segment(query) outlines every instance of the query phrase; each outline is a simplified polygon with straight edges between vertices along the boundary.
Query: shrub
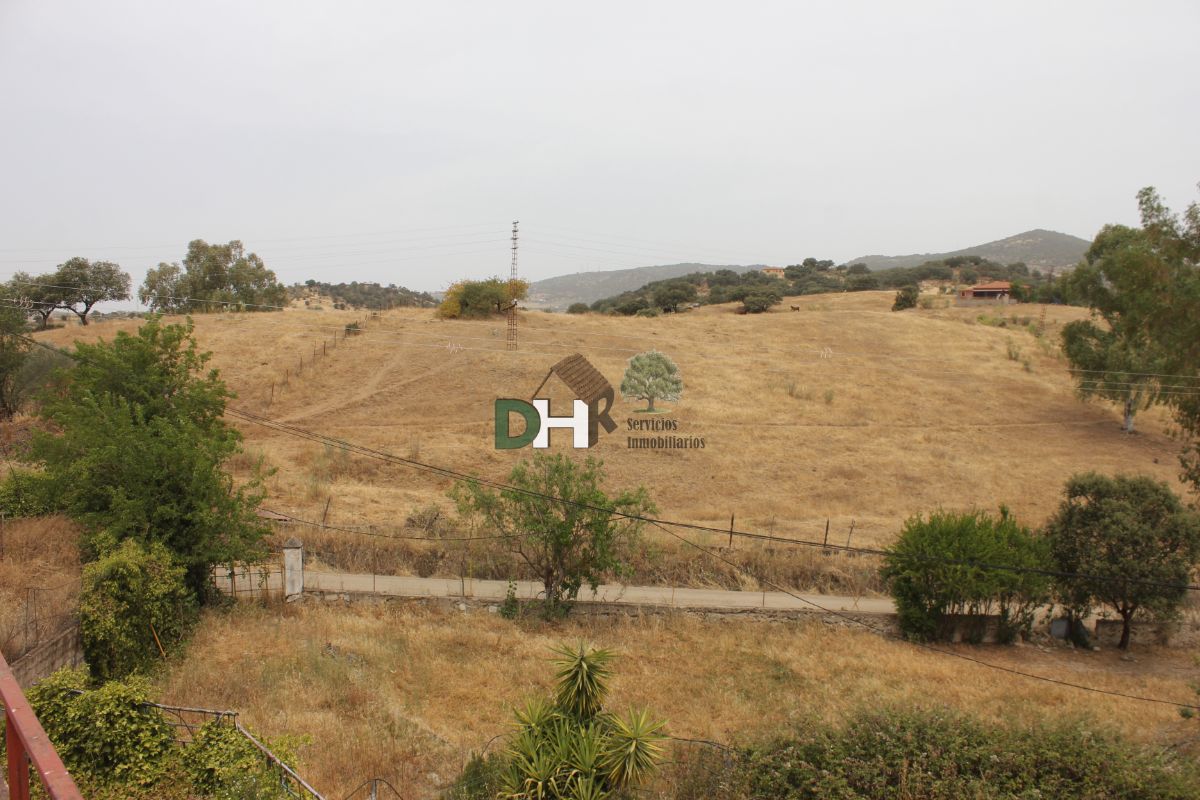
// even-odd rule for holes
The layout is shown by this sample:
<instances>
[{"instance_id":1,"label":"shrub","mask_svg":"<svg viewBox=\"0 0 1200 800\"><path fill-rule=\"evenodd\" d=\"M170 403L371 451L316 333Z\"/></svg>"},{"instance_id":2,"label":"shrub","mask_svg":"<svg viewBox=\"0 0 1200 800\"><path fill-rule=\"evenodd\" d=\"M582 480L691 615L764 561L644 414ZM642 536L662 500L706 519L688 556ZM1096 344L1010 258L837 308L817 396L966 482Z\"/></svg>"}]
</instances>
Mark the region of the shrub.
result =
<instances>
[{"instance_id":1,"label":"shrub","mask_svg":"<svg viewBox=\"0 0 1200 800\"><path fill-rule=\"evenodd\" d=\"M502 280L498 276L482 281L465 280L453 284L447 291L436 313L441 318L485 318L504 311L513 303L525 298L528 290L528 283L518 279Z\"/></svg>"},{"instance_id":2,"label":"shrub","mask_svg":"<svg viewBox=\"0 0 1200 800\"><path fill-rule=\"evenodd\" d=\"M743 303L743 309L745 313L762 313L768 311L771 307L780 303L782 299L780 295L771 289L766 291L757 291L747 294L742 301Z\"/></svg>"},{"instance_id":3,"label":"shrub","mask_svg":"<svg viewBox=\"0 0 1200 800\"><path fill-rule=\"evenodd\" d=\"M40 471L12 469L8 478L0 482L0 509L7 517L33 517L54 513L62 509L58 501L59 494L56 483L52 476Z\"/></svg>"},{"instance_id":4,"label":"shrub","mask_svg":"<svg viewBox=\"0 0 1200 800\"><path fill-rule=\"evenodd\" d=\"M84 567L80 607L80 633L85 656L95 675L102 680L124 677L132 673L146 670L159 659L161 650L178 644L184 639L195 617L195 599L184 584L185 569L174 562L165 547L156 543L147 548L128 538L110 552Z\"/></svg>"},{"instance_id":5,"label":"shrub","mask_svg":"<svg viewBox=\"0 0 1200 800\"><path fill-rule=\"evenodd\" d=\"M651 720L646 712L631 709L626 719L603 710L614 654L609 650L591 649L581 643L576 647L563 645L555 648L556 686L553 699L532 699L516 712L516 729L509 739L497 797L507 800L567 800L627 797L656 770L661 759L662 723Z\"/></svg>"},{"instance_id":6,"label":"shrub","mask_svg":"<svg viewBox=\"0 0 1200 800\"><path fill-rule=\"evenodd\" d=\"M258 749L230 723L223 721L210 721L201 727L181 755L183 771L189 781L192 791L206 798L221 800L283 800L290 796L281 786L273 768L267 765ZM295 761L287 743L272 741L268 747L289 765Z\"/></svg>"},{"instance_id":7,"label":"shrub","mask_svg":"<svg viewBox=\"0 0 1200 800\"><path fill-rule=\"evenodd\" d=\"M891 311L899 311L916 307L919 297L919 288L915 285L912 285L903 287L897 291Z\"/></svg>"},{"instance_id":8,"label":"shrub","mask_svg":"<svg viewBox=\"0 0 1200 800\"><path fill-rule=\"evenodd\" d=\"M86 672L79 670L61 670L29 690L28 697L32 707L68 768L97 783L147 785L153 782L162 774L164 757L173 745L173 729L157 710L144 706L148 699L149 683L137 678L125 682L111 681L92 691L82 691L87 684Z\"/></svg>"},{"instance_id":9,"label":"shrub","mask_svg":"<svg viewBox=\"0 0 1200 800\"><path fill-rule=\"evenodd\" d=\"M950 637L959 621L953 617L975 617L977 623L967 636L976 639L983 635L986 615L999 614L999 640L1008 641L1031 626L1035 609L1047 601L1049 594L1049 578L1036 573L985 567L979 565L1001 565L1024 569L1045 569L1050 557L1046 542L1018 524L1003 507L998 518L982 512L955 513L936 511L927 519L917 516L906 521L899 539L885 558L882 572L896 603L900 626L905 635L921 640Z\"/></svg>"},{"instance_id":10,"label":"shrub","mask_svg":"<svg viewBox=\"0 0 1200 800\"><path fill-rule=\"evenodd\" d=\"M637 310L635 314L637 317L650 318L659 317L661 313L658 308L646 307Z\"/></svg>"},{"instance_id":11,"label":"shrub","mask_svg":"<svg viewBox=\"0 0 1200 800\"><path fill-rule=\"evenodd\" d=\"M885 710L858 714L843 729L810 729L795 739L775 742L748 755L749 796L755 800L790 800L832 798L843 800L882 800L900 797L927 800L1007 800L1088 798L1092 800L1182 800L1200 794L1200 776L1195 765L1162 750L1143 749L1084 723L1016 727L985 725L968 717L941 711Z\"/></svg>"},{"instance_id":12,"label":"shrub","mask_svg":"<svg viewBox=\"0 0 1200 800\"><path fill-rule=\"evenodd\" d=\"M588 304L582 302L578 302L570 305L567 309L567 314L587 314L590 310Z\"/></svg>"}]
</instances>

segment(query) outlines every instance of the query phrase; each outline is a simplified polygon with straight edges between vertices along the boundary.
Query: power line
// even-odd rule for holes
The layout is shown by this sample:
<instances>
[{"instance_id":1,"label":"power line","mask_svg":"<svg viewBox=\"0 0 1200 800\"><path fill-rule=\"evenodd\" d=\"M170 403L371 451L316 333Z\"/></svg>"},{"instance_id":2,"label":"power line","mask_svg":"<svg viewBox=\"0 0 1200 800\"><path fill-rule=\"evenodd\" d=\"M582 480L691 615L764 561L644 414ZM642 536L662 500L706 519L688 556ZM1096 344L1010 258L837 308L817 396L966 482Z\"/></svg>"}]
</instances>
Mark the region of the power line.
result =
<instances>
[{"instance_id":1,"label":"power line","mask_svg":"<svg viewBox=\"0 0 1200 800\"><path fill-rule=\"evenodd\" d=\"M963 653L940 648L921 642L909 640L897 634L876 627L854 616L827 607L793 592L767 579L754 576L732 561L679 535L656 523L651 523L679 541L727 564L742 573L807 604L826 614L830 614L847 621L861 626L879 635L932 652L953 657L1008 674L1070 688L1131 700L1200 710L1198 705L1099 688L1029 672L983 660Z\"/></svg>"},{"instance_id":2,"label":"power line","mask_svg":"<svg viewBox=\"0 0 1200 800\"><path fill-rule=\"evenodd\" d=\"M517 492L523 495L585 510L596 511L633 521L655 525L664 525L707 533L821 549L826 551L876 556L892 555L889 551L879 549L836 545L812 540L795 539L756 532L702 525L639 515L559 497L471 474L429 464L349 442L238 409L227 409L227 413L244 420L288 434L368 457L431 472L457 480L473 482L503 491ZM916 554L903 554L903 558L924 562L1010 572L1140 585L1200 592L1200 585L1163 583L1138 579L1128 579L960 559L952 559Z\"/></svg>"},{"instance_id":3,"label":"power line","mask_svg":"<svg viewBox=\"0 0 1200 800\"><path fill-rule=\"evenodd\" d=\"M877 628L850 615L831 609L780 586L772 581L752 575L734 562L671 531L666 526L706 530L727 535L729 531L686 523L661 520L600 507L461 473L456 471L404 458L296 428L296 435L306 438L327 439L336 446L345 445L355 452L370 453L387 460L409 465L422 470L473 481L485 485L559 503L580 507L651 524L687 545L723 562L742 573L819 610L862 626L875 633L933 652L954 657L991 669L1021 677L1070 688L1132 700L1200 710L1197 705L1098 688L1020 670L919 642L913 642L897 635ZM252 421L267 420L249 412L228 410L235 416Z\"/></svg>"}]
</instances>

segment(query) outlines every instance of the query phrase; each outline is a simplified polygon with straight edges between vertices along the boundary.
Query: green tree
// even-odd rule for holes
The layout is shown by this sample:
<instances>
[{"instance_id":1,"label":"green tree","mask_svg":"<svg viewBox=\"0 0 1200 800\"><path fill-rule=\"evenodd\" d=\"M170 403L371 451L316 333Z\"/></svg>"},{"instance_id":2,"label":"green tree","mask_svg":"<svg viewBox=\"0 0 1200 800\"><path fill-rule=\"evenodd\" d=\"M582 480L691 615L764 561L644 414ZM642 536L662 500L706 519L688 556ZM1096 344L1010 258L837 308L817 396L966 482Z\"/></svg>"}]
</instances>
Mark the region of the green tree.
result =
<instances>
[{"instance_id":1,"label":"green tree","mask_svg":"<svg viewBox=\"0 0 1200 800\"><path fill-rule=\"evenodd\" d=\"M485 318L507 311L510 307L526 297L529 283L519 280L502 281L498 276L482 281L463 280L450 286L437 310L438 316L445 318Z\"/></svg>"},{"instance_id":2,"label":"green tree","mask_svg":"<svg viewBox=\"0 0 1200 800\"><path fill-rule=\"evenodd\" d=\"M610 496L600 487L604 476L602 462L589 457L581 465L560 454L539 454L514 466L507 481L511 487L492 491L472 481L457 483L451 494L464 518L481 518L488 527L503 535L508 546L543 584L546 617L565 612L564 602L574 599L585 582L594 589L605 576L622 574L643 523L620 515L640 516L655 511L644 487Z\"/></svg>"},{"instance_id":3,"label":"green tree","mask_svg":"<svg viewBox=\"0 0 1200 800\"><path fill-rule=\"evenodd\" d=\"M532 699L516 711L516 730L510 735L505 754L508 763L501 777L499 797L505 800L598 800L629 796L654 773L662 759L663 722L651 720L648 711L631 709L625 718L604 710L615 654L609 650L590 648L581 642L575 647L564 645L555 648L556 685L552 699Z\"/></svg>"},{"instance_id":4,"label":"green tree","mask_svg":"<svg viewBox=\"0 0 1200 800\"><path fill-rule=\"evenodd\" d=\"M120 679L136 672L143 672L185 638L195 617L195 597L184 584L185 569L175 563L171 555L163 545L156 543L144 548L134 540L126 539L119 546L84 567L79 610L81 639L85 658L94 675L100 680Z\"/></svg>"},{"instance_id":5,"label":"green tree","mask_svg":"<svg viewBox=\"0 0 1200 800\"><path fill-rule=\"evenodd\" d=\"M189 242L182 268L177 264L160 263L158 267L149 271L139 293L143 301L151 305L152 310L171 313L217 311L233 308L244 310L272 310L287 304L287 290L257 254L246 252L242 241L234 240L224 244L211 244L198 239Z\"/></svg>"},{"instance_id":6,"label":"green tree","mask_svg":"<svg viewBox=\"0 0 1200 800\"><path fill-rule=\"evenodd\" d=\"M657 288L653 294L653 304L665 312L676 312L681 304L694 301L697 295L696 286L686 281L672 281Z\"/></svg>"},{"instance_id":7,"label":"green tree","mask_svg":"<svg viewBox=\"0 0 1200 800\"><path fill-rule=\"evenodd\" d=\"M743 309L745 313L763 313L769 310L773 306L778 304L783 300L777 291L771 290L753 290L745 295L742 300L743 304Z\"/></svg>"},{"instance_id":8,"label":"green tree","mask_svg":"<svg viewBox=\"0 0 1200 800\"><path fill-rule=\"evenodd\" d=\"M891 311L899 311L916 307L918 302L920 291L917 285L911 285L903 287L897 291Z\"/></svg>"},{"instance_id":9,"label":"green tree","mask_svg":"<svg viewBox=\"0 0 1200 800\"><path fill-rule=\"evenodd\" d=\"M590 311L588 304L579 302L570 305L567 309L567 314L586 314Z\"/></svg>"},{"instance_id":10,"label":"green tree","mask_svg":"<svg viewBox=\"0 0 1200 800\"><path fill-rule=\"evenodd\" d=\"M58 266L54 282L61 287L60 307L73 312L84 326L88 324L88 316L97 302L127 300L130 296L130 276L121 270L118 264L105 261L91 262L83 257L74 257Z\"/></svg>"},{"instance_id":11,"label":"green tree","mask_svg":"<svg viewBox=\"0 0 1200 800\"><path fill-rule=\"evenodd\" d=\"M160 263L156 268L152 268L148 271L144 282L139 290L139 300L148 306L152 312L165 313L185 313L189 310L183 279L183 269L180 265L171 263Z\"/></svg>"},{"instance_id":12,"label":"green tree","mask_svg":"<svg viewBox=\"0 0 1200 800\"><path fill-rule=\"evenodd\" d=\"M656 399L675 401L682 395L683 383L676 364L666 355L655 350L651 350L637 355L631 358L624 374L620 388L623 397L646 400L648 402L647 411L655 411L654 404Z\"/></svg>"},{"instance_id":13,"label":"green tree","mask_svg":"<svg viewBox=\"0 0 1200 800\"><path fill-rule=\"evenodd\" d=\"M1184 597L1189 576L1200 557L1200 516L1184 509L1180 500L1166 484L1144 476L1105 476L1089 473L1074 476L1066 483L1064 500L1045 529L1055 569L1067 575L1057 579L1057 596L1075 621L1084 618L1095 605L1107 605L1120 615L1123 625L1119 648L1129 648L1131 620L1139 612L1162 619L1174 615Z\"/></svg>"},{"instance_id":14,"label":"green tree","mask_svg":"<svg viewBox=\"0 0 1200 800\"><path fill-rule=\"evenodd\" d=\"M231 395L215 370L206 368L211 354L199 352L192 334L192 323L166 325L153 316L133 334L119 331L111 342L76 343L74 368L64 375L63 388L44 402L40 413L50 425L34 434L30 452L60 489L62 505L89 529L85 539L95 553L105 552L122 539L133 538L145 546L160 541L187 570L187 585L200 599L206 596L211 565L255 557L265 528L253 512L261 498L258 478L238 488L221 467L239 449L240 435L222 420L226 402Z\"/></svg>"},{"instance_id":15,"label":"green tree","mask_svg":"<svg viewBox=\"0 0 1200 800\"><path fill-rule=\"evenodd\" d=\"M998 517L981 512L954 513L937 510L926 518L918 516L906 520L899 539L886 555L881 573L895 599L901 630L915 639L947 638L955 628L955 617L981 617L998 614L1001 638L1008 640L1031 625L1036 608L1049 599L1049 579L1031 570L1046 570L1049 555L1046 545L1002 508ZM981 636L982 629L968 632ZM1015 569L994 569L994 565Z\"/></svg>"},{"instance_id":16,"label":"green tree","mask_svg":"<svg viewBox=\"0 0 1200 800\"><path fill-rule=\"evenodd\" d=\"M30 340L26 335L26 318L23 312L9 303L0 302L0 419L10 419L19 411L24 399L22 389L21 375L25 368L32 345Z\"/></svg>"},{"instance_id":17,"label":"green tree","mask_svg":"<svg viewBox=\"0 0 1200 800\"><path fill-rule=\"evenodd\" d=\"M47 329L50 316L61 307L61 301L63 290L58 287L58 276L54 273L43 274L35 277L23 272L16 272L9 283L8 293L23 307L28 309L30 313L39 318L38 330Z\"/></svg>"}]
</instances>

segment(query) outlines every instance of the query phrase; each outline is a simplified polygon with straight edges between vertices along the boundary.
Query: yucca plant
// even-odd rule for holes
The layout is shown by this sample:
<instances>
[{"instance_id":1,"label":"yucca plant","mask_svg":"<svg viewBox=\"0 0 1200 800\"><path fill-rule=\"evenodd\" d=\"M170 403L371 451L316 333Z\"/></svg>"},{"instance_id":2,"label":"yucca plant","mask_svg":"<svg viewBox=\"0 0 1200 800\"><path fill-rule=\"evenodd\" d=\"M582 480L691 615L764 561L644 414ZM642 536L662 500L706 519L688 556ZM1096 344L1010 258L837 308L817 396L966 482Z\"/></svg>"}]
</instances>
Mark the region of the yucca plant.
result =
<instances>
[{"instance_id":1,"label":"yucca plant","mask_svg":"<svg viewBox=\"0 0 1200 800\"><path fill-rule=\"evenodd\" d=\"M516 729L510 737L506 751L508 762L499 796L505 800L603 800L644 783L662 759L663 722L652 721L647 711L631 710L625 720L603 710L615 653L580 643L575 646L561 645L555 648L556 684L553 702L537 698L529 700L515 712Z\"/></svg>"}]
</instances>

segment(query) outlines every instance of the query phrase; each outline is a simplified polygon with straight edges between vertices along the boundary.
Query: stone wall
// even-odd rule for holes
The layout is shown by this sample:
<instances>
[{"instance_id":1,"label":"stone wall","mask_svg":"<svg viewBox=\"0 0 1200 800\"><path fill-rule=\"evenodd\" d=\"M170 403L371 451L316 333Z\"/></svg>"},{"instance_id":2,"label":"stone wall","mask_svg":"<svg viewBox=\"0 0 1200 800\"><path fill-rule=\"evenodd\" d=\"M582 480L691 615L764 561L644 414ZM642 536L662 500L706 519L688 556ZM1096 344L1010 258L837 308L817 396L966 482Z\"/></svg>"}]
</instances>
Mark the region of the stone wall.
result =
<instances>
[{"instance_id":1,"label":"stone wall","mask_svg":"<svg viewBox=\"0 0 1200 800\"><path fill-rule=\"evenodd\" d=\"M13 662L10 666L17 681L24 689L64 667L75 666L83 663L83 657L78 626L72 626L51 638Z\"/></svg>"}]
</instances>

